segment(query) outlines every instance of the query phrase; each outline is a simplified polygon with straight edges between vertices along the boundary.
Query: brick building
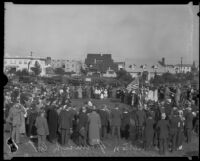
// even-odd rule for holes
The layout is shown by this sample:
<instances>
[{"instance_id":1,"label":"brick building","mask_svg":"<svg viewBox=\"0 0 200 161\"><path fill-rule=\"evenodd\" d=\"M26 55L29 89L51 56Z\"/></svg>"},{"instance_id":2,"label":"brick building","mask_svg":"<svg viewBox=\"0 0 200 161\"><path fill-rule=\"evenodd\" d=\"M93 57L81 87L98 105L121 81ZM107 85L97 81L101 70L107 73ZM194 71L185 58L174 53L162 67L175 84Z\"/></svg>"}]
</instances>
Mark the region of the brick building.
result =
<instances>
[{"instance_id":1,"label":"brick building","mask_svg":"<svg viewBox=\"0 0 200 161\"><path fill-rule=\"evenodd\" d=\"M87 58L85 59L85 63L88 68L91 69L98 71L102 73L107 73L105 72L109 69L116 71L118 70L118 65L114 63L113 58L112 60L112 55L110 54L87 54Z\"/></svg>"}]
</instances>

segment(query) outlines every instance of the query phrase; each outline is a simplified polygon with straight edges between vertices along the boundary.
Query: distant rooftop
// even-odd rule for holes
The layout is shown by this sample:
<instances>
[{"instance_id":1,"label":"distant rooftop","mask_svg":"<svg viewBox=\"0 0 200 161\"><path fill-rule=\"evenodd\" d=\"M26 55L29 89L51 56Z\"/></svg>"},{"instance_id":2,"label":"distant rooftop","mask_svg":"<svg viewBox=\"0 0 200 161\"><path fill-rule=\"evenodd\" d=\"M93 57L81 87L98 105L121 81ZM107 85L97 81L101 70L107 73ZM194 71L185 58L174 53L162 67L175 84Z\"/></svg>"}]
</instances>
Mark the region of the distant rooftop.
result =
<instances>
[{"instance_id":1,"label":"distant rooftop","mask_svg":"<svg viewBox=\"0 0 200 161\"><path fill-rule=\"evenodd\" d=\"M4 59L34 59L45 60L47 59L43 57L29 56L5 56Z\"/></svg>"},{"instance_id":2,"label":"distant rooftop","mask_svg":"<svg viewBox=\"0 0 200 161\"><path fill-rule=\"evenodd\" d=\"M179 64L174 65L179 67L183 66L181 67L192 67L192 64L181 64L183 65Z\"/></svg>"}]
</instances>

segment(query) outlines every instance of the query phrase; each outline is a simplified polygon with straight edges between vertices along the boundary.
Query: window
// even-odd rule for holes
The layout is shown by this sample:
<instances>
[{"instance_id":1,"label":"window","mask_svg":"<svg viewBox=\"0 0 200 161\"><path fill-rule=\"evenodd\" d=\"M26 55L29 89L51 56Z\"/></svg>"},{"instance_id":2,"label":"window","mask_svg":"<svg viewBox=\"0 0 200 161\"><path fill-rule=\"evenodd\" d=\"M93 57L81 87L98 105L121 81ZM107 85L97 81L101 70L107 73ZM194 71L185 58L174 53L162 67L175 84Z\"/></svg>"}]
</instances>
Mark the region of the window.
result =
<instances>
[{"instance_id":1,"label":"window","mask_svg":"<svg viewBox=\"0 0 200 161\"><path fill-rule=\"evenodd\" d=\"M8 61L4 60L4 64L7 64L7 62Z\"/></svg>"},{"instance_id":2,"label":"window","mask_svg":"<svg viewBox=\"0 0 200 161\"><path fill-rule=\"evenodd\" d=\"M24 64L27 64L27 60L24 60Z\"/></svg>"},{"instance_id":3,"label":"window","mask_svg":"<svg viewBox=\"0 0 200 161\"><path fill-rule=\"evenodd\" d=\"M74 66L74 64L72 64L72 69Z\"/></svg>"},{"instance_id":4,"label":"window","mask_svg":"<svg viewBox=\"0 0 200 161\"><path fill-rule=\"evenodd\" d=\"M22 64L22 62L23 61L19 60L19 64Z\"/></svg>"}]
</instances>

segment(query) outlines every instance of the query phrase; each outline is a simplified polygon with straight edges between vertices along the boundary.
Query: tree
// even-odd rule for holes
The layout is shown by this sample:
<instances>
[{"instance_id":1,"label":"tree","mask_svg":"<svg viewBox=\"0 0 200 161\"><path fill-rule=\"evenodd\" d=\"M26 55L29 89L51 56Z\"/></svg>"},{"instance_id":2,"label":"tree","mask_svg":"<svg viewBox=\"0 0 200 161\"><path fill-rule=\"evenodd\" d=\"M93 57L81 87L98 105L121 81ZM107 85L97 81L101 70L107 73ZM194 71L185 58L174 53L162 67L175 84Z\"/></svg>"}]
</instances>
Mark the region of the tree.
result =
<instances>
[{"instance_id":1,"label":"tree","mask_svg":"<svg viewBox=\"0 0 200 161\"><path fill-rule=\"evenodd\" d=\"M16 73L16 75L21 76L28 76L29 74L28 70L26 69L21 69L23 70L18 70Z\"/></svg>"},{"instance_id":2,"label":"tree","mask_svg":"<svg viewBox=\"0 0 200 161\"><path fill-rule=\"evenodd\" d=\"M64 69L62 68L57 68L54 70L55 74L62 75L66 74L65 73Z\"/></svg>"},{"instance_id":3,"label":"tree","mask_svg":"<svg viewBox=\"0 0 200 161\"><path fill-rule=\"evenodd\" d=\"M85 68L84 70L82 66L80 69L80 71L83 75L87 75L87 70Z\"/></svg>"},{"instance_id":4,"label":"tree","mask_svg":"<svg viewBox=\"0 0 200 161\"><path fill-rule=\"evenodd\" d=\"M12 68L8 69L7 73L10 74L16 74L16 68Z\"/></svg>"},{"instance_id":5,"label":"tree","mask_svg":"<svg viewBox=\"0 0 200 161\"><path fill-rule=\"evenodd\" d=\"M124 70L120 70L116 72L117 75L116 79L119 80L127 85L129 83L133 80L131 75L129 75L131 74Z\"/></svg>"},{"instance_id":6,"label":"tree","mask_svg":"<svg viewBox=\"0 0 200 161\"><path fill-rule=\"evenodd\" d=\"M41 68L40 64L37 62L39 61L35 61L35 63L34 67L31 67L31 69L34 73L37 77L41 72L42 71Z\"/></svg>"}]
</instances>

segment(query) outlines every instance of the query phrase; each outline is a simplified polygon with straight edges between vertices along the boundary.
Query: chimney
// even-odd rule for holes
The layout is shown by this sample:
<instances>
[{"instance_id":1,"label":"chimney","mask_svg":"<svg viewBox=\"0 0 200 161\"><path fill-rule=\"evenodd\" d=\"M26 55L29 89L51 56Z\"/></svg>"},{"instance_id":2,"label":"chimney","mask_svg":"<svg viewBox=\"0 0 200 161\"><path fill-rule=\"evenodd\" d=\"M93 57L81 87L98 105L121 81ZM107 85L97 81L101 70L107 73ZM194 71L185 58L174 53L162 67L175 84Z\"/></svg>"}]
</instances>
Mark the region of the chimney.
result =
<instances>
[{"instance_id":1,"label":"chimney","mask_svg":"<svg viewBox=\"0 0 200 161\"><path fill-rule=\"evenodd\" d=\"M162 60L162 64L165 65L165 58L163 56Z\"/></svg>"}]
</instances>

